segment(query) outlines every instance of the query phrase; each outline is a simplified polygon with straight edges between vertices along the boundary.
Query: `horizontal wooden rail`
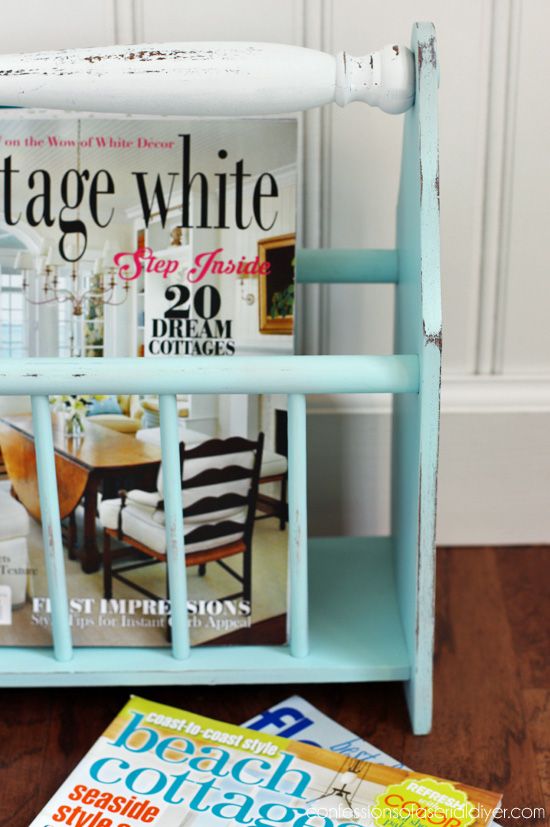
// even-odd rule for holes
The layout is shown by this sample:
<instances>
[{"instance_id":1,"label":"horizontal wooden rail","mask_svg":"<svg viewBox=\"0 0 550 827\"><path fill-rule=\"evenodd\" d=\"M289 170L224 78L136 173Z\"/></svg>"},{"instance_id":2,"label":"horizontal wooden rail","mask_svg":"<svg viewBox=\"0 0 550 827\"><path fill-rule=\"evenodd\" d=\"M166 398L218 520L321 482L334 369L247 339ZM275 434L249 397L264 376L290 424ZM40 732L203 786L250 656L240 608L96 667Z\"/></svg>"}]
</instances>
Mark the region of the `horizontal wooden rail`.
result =
<instances>
[{"instance_id":1,"label":"horizontal wooden rail","mask_svg":"<svg viewBox=\"0 0 550 827\"><path fill-rule=\"evenodd\" d=\"M238 116L289 113L333 102L343 106L352 101L362 101L393 114L405 112L414 103L415 73L413 55L407 47L394 44L360 58L341 52L336 56L311 49L272 43L221 42L174 43L103 47L0 56L0 103L10 106L57 108L102 112L186 116Z\"/></svg>"},{"instance_id":2,"label":"horizontal wooden rail","mask_svg":"<svg viewBox=\"0 0 550 827\"><path fill-rule=\"evenodd\" d=\"M41 358L0 360L0 395L81 394L128 394L151 393L155 394L192 393L299 393L310 394L333 393L417 393L419 388L419 365L417 355L394 355L380 356L351 356L194 357L122 358L103 359L91 358Z\"/></svg>"},{"instance_id":3,"label":"horizontal wooden rail","mask_svg":"<svg viewBox=\"0 0 550 827\"><path fill-rule=\"evenodd\" d=\"M373 249L299 249L296 254L296 278L299 283L332 283L336 284L355 283L398 283L398 258L396 250Z\"/></svg>"}]
</instances>

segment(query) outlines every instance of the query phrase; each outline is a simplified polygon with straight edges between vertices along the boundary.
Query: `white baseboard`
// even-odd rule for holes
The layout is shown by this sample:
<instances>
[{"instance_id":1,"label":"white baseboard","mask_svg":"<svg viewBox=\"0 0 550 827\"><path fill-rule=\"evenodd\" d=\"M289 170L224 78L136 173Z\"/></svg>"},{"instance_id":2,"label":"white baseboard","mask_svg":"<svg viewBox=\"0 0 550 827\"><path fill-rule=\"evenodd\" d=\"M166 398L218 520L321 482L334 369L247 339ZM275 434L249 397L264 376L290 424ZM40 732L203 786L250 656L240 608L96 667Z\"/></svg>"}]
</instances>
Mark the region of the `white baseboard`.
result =
<instances>
[{"instance_id":1,"label":"white baseboard","mask_svg":"<svg viewBox=\"0 0 550 827\"><path fill-rule=\"evenodd\" d=\"M503 375L497 376L451 375L443 376L441 399L442 413L550 413L550 375ZM345 395L332 394L308 396L308 412L316 414L326 414L389 413L391 409L391 394L355 394Z\"/></svg>"},{"instance_id":2,"label":"white baseboard","mask_svg":"<svg viewBox=\"0 0 550 827\"><path fill-rule=\"evenodd\" d=\"M438 511L438 543L448 545L548 543L550 538L550 376L483 377L475 376L449 376L443 380ZM389 532L390 396L335 396L311 397L308 404L309 434L310 527L313 533L385 534Z\"/></svg>"},{"instance_id":3,"label":"white baseboard","mask_svg":"<svg viewBox=\"0 0 550 827\"><path fill-rule=\"evenodd\" d=\"M443 378L441 404L443 413L487 413L491 414L510 413L516 414L523 413L550 413L550 376L540 375L458 376L450 375Z\"/></svg>"}]
</instances>

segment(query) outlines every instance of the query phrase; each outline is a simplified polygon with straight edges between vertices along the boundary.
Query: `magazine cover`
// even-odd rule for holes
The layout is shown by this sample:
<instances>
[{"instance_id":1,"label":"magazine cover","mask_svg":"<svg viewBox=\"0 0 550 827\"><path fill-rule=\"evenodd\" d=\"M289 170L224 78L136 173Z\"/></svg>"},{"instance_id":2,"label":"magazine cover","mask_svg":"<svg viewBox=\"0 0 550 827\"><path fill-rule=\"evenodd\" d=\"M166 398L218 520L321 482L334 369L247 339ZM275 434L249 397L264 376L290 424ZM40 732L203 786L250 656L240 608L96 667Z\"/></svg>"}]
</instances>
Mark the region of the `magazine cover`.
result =
<instances>
[{"instance_id":1,"label":"magazine cover","mask_svg":"<svg viewBox=\"0 0 550 827\"><path fill-rule=\"evenodd\" d=\"M268 734L274 734L280 737L291 738L362 761L368 761L391 767L407 769L406 765L398 761L369 742L361 738L326 715L300 696L291 696L266 710L244 724L248 728ZM497 823L493 821L494 827L498 827Z\"/></svg>"},{"instance_id":2,"label":"magazine cover","mask_svg":"<svg viewBox=\"0 0 550 827\"><path fill-rule=\"evenodd\" d=\"M188 358L223 356L289 354L293 353L297 154L296 119L193 119L104 117L10 111L0 114L0 357ZM169 646L170 604L167 589L158 396L148 394L50 397L73 639L76 645ZM182 488L186 538L189 624L192 644L285 642L287 531L287 396L188 395L183 387L177 401ZM45 573L30 398L0 397L0 644L5 645L51 645L50 612Z\"/></svg>"},{"instance_id":3,"label":"magazine cover","mask_svg":"<svg viewBox=\"0 0 550 827\"><path fill-rule=\"evenodd\" d=\"M488 824L501 798L496 794L410 771L347 758L314 746L224 723L133 696L30 826L49 827L53 824L86 825L90 827L125 827L141 823L174 827L193 825L245 824L260 827L285 824L295 827L331 827L335 825L360 825L366 827L444 825L448 827L465 827Z\"/></svg>"},{"instance_id":4,"label":"magazine cover","mask_svg":"<svg viewBox=\"0 0 550 827\"><path fill-rule=\"evenodd\" d=\"M398 768L405 768L403 764L356 735L327 716L307 701L299 696L293 696L276 704L243 724L248 728L286 738L290 738L329 750L363 761L367 761Z\"/></svg>"}]
</instances>

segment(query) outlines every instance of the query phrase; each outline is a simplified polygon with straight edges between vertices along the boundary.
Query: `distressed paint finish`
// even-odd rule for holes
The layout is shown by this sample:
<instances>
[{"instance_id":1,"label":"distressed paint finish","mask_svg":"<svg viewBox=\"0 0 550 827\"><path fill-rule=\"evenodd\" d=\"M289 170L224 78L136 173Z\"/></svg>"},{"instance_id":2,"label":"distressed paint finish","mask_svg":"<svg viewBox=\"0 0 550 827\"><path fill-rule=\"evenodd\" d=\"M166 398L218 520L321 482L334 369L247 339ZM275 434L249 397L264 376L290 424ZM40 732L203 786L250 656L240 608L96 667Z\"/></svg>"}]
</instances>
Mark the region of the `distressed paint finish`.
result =
<instances>
[{"instance_id":1,"label":"distressed paint finish","mask_svg":"<svg viewBox=\"0 0 550 827\"><path fill-rule=\"evenodd\" d=\"M168 357L140 360L132 371L129 358L98 359L94 358L43 358L0 361L0 385L2 394L7 395L56 393L61 394L107 394L234 393L416 393L418 389L418 356L414 354L383 356L271 356L267 359L263 357L202 357L190 359Z\"/></svg>"},{"instance_id":2,"label":"distressed paint finish","mask_svg":"<svg viewBox=\"0 0 550 827\"><path fill-rule=\"evenodd\" d=\"M309 50L266 44L186 44L105 49L0 58L0 87L3 105L73 106L78 109L156 114L251 115L303 109L334 100L340 104L359 99L394 113L406 109L396 250L301 251L298 255L297 280L307 283L396 283L395 356L252 357L137 360L55 359L9 360L0 363L0 386L2 394L32 394L37 431L37 451L54 634L54 657L45 649L12 648L1 669L0 686L173 683L404 680L414 732L424 733L430 730L432 699L434 552L441 336L437 146L437 60L432 24L415 24L411 52L395 45L365 58L334 57ZM71 647L47 393L146 393L161 394L161 425L170 582L178 628L171 653L162 649L137 651L133 648L82 649L69 662ZM290 609L290 644L283 647L198 647L184 663L189 647L186 625L186 591L179 469L170 448L177 440L175 393L289 393ZM305 393L394 393L392 538L314 538L307 543Z\"/></svg>"},{"instance_id":3,"label":"distressed paint finish","mask_svg":"<svg viewBox=\"0 0 550 827\"><path fill-rule=\"evenodd\" d=\"M69 620L67 586L66 582L59 506L56 481L51 417L48 396L36 396L31 399L35 441L36 461L39 491L43 539L48 592L51 602L51 620L54 654L57 661L66 662L72 658L72 646Z\"/></svg>"},{"instance_id":4,"label":"distressed paint finish","mask_svg":"<svg viewBox=\"0 0 550 827\"><path fill-rule=\"evenodd\" d=\"M414 96L414 66L411 52L405 46L393 45L363 57L354 57L341 52L337 57L307 48L269 43L200 42L108 47L0 56L0 92L2 105L53 108L136 114L212 116L264 115L303 110L335 101L342 106L351 101L360 100L392 113L404 112L411 106Z\"/></svg>"},{"instance_id":5,"label":"distressed paint finish","mask_svg":"<svg viewBox=\"0 0 550 827\"><path fill-rule=\"evenodd\" d=\"M434 26L422 22L413 27L412 45L416 58L417 72L415 106L406 114L397 223L397 241L399 261L399 280L396 292L395 347L396 351L419 353L420 384L418 396L398 396L394 401L392 500L392 531L394 536L397 589L407 644L411 660L411 678L407 686L407 696L414 731L420 735L431 729L433 652L435 562L435 517L438 450L441 353L441 316L439 250L439 195L437 101L438 73Z\"/></svg>"},{"instance_id":6,"label":"distressed paint finish","mask_svg":"<svg viewBox=\"0 0 550 827\"><path fill-rule=\"evenodd\" d=\"M174 658L181 660L189 657L190 649L187 610L187 587L184 540L184 526L181 491L181 473L179 451L175 449L179 442L176 395L161 395L159 399L164 507L166 534L166 552L172 624L172 650Z\"/></svg>"},{"instance_id":7,"label":"distressed paint finish","mask_svg":"<svg viewBox=\"0 0 550 827\"><path fill-rule=\"evenodd\" d=\"M291 655L300 658L307 656L309 649L308 585L307 495L306 402L305 395L293 394L288 397L288 443L289 447L288 466L289 536L289 613L290 621L289 634Z\"/></svg>"}]
</instances>

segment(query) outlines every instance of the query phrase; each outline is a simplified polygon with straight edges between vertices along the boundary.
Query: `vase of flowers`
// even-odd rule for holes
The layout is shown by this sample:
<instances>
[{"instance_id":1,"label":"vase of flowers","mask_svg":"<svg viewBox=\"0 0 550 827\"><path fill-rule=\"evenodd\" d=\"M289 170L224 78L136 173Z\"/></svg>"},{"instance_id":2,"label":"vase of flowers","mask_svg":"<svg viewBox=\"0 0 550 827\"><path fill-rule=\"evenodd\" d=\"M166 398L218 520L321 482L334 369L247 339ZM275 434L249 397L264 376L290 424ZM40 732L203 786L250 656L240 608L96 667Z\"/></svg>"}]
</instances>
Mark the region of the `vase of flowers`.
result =
<instances>
[{"instance_id":1,"label":"vase of flowers","mask_svg":"<svg viewBox=\"0 0 550 827\"><path fill-rule=\"evenodd\" d=\"M86 411L93 399L103 399L103 396L63 395L53 397L49 400L53 405L53 410L59 412L63 415L64 423L64 429L66 436L74 439L82 437L85 431Z\"/></svg>"}]
</instances>

